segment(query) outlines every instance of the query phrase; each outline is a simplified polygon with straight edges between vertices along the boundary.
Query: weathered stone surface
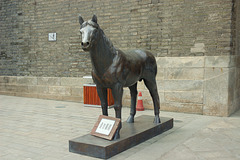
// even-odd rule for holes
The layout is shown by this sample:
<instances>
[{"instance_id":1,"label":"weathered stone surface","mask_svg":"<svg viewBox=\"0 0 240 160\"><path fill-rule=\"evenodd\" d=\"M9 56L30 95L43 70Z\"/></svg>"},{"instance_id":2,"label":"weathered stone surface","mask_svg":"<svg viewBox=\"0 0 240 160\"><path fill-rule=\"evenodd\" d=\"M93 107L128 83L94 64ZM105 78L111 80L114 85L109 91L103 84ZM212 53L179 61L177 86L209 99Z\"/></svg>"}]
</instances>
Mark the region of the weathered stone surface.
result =
<instances>
[{"instance_id":1,"label":"weathered stone surface","mask_svg":"<svg viewBox=\"0 0 240 160\"><path fill-rule=\"evenodd\" d=\"M199 80L165 80L164 83L164 91L202 91L203 87L203 81Z\"/></svg>"},{"instance_id":2,"label":"weathered stone surface","mask_svg":"<svg viewBox=\"0 0 240 160\"><path fill-rule=\"evenodd\" d=\"M38 94L28 93L23 93L17 92L17 94L16 92L14 96L25 97L34 98L38 98Z\"/></svg>"},{"instance_id":3,"label":"weathered stone surface","mask_svg":"<svg viewBox=\"0 0 240 160\"><path fill-rule=\"evenodd\" d=\"M166 68L165 70L165 74L164 78L167 79L174 79L191 80L199 80L204 79L204 68Z\"/></svg>"},{"instance_id":4,"label":"weathered stone surface","mask_svg":"<svg viewBox=\"0 0 240 160\"><path fill-rule=\"evenodd\" d=\"M15 76L7 76L9 77L5 76L0 76L0 85L2 83L15 84L17 80L17 77Z\"/></svg>"},{"instance_id":5,"label":"weathered stone surface","mask_svg":"<svg viewBox=\"0 0 240 160\"><path fill-rule=\"evenodd\" d=\"M239 55L235 56L236 60L235 61L236 67L238 67L239 69L240 65L240 56Z\"/></svg>"},{"instance_id":6,"label":"weathered stone surface","mask_svg":"<svg viewBox=\"0 0 240 160\"><path fill-rule=\"evenodd\" d=\"M62 100L67 101L78 102L82 102L83 101L83 97L81 96L62 96Z\"/></svg>"},{"instance_id":7,"label":"weathered stone surface","mask_svg":"<svg viewBox=\"0 0 240 160\"><path fill-rule=\"evenodd\" d=\"M49 93L55 95L71 95L71 89L69 87L57 86L50 86L49 89Z\"/></svg>"},{"instance_id":8,"label":"weathered stone surface","mask_svg":"<svg viewBox=\"0 0 240 160\"><path fill-rule=\"evenodd\" d=\"M177 64L178 67L173 67L159 68L160 77L157 81L158 91L161 104L161 110L167 110L171 111L195 113L211 115L227 116L239 109L240 97L240 72L239 68L235 67L215 67L218 66L224 66L232 63L224 63L229 61L227 58L219 58L215 56L210 58L202 57L184 57L177 62L177 58L172 58L166 59L166 57L158 57L158 61L162 60ZM85 83L93 83L91 78L86 79L74 77L25 77L1 76L0 85L0 94L24 96L71 101L79 102L83 102L83 86L78 86L79 82L82 85ZM138 85L138 91L141 91L143 96L143 104L146 109L153 109L153 103L149 92L142 81ZM123 103L124 106L130 106L131 102L130 92L128 88L124 88ZM184 59L188 59L189 64L201 64L197 62L200 62L206 65L206 67L198 67L201 65L191 65L195 67L185 67L189 65L183 63ZM230 60L237 64L238 56L231 56ZM214 62L215 59L218 62Z\"/></svg>"},{"instance_id":9,"label":"weathered stone surface","mask_svg":"<svg viewBox=\"0 0 240 160\"><path fill-rule=\"evenodd\" d=\"M8 83L11 84L16 84L17 80L17 77L15 76L9 76L8 79Z\"/></svg>"},{"instance_id":10,"label":"weathered stone surface","mask_svg":"<svg viewBox=\"0 0 240 160\"><path fill-rule=\"evenodd\" d=\"M37 77L17 77L17 84L24 85L37 85Z\"/></svg>"},{"instance_id":11,"label":"weathered stone surface","mask_svg":"<svg viewBox=\"0 0 240 160\"><path fill-rule=\"evenodd\" d=\"M232 63L234 63L233 59L229 56L209 56L205 57L205 67L230 67Z\"/></svg>"},{"instance_id":12,"label":"weathered stone surface","mask_svg":"<svg viewBox=\"0 0 240 160\"><path fill-rule=\"evenodd\" d=\"M160 68L162 67L159 65L158 66L158 70L156 78L156 80L163 80L164 78L164 68Z\"/></svg>"},{"instance_id":13,"label":"weathered stone surface","mask_svg":"<svg viewBox=\"0 0 240 160\"><path fill-rule=\"evenodd\" d=\"M212 115L227 116L228 114L228 82L229 78L227 73L226 73L219 76L209 79L204 82L204 104L203 113L207 115Z\"/></svg>"},{"instance_id":14,"label":"weathered stone surface","mask_svg":"<svg viewBox=\"0 0 240 160\"><path fill-rule=\"evenodd\" d=\"M185 68L189 67L191 68L204 67L204 57L160 57L162 58L157 58L157 63L159 68L180 68L185 67Z\"/></svg>"},{"instance_id":15,"label":"weathered stone surface","mask_svg":"<svg viewBox=\"0 0 240 160\"><path fill-rule=\"evenodd\" d=\"M26 93L28 93L28 86L26 85L19 85L15 87L17 88L17 92Z\"/></svg>"},{"instance_id":16,"label":"weathered stone surface","mask_svg":"<svg viewBox=\"0 0 240 160\"><path fill-rule=\"evenodd\" d=\"M29 85L28 86L28 92L31 93L35 94L38 93L38 86L33 85L35 86Z\"/></svg>"},{"instance_id":17,"label":"weathered stone surface","mask_svg":"<svg viewBox=\"0 0 240 160\"><path fill-rule=\"evenodd\" d=\"M81 87L71 87L71 95L74 96L82 96L83 94L83 88Z\"/></svg>"},{"instance_id":18,"label":"weathered stone surface","mask_svg":"<svg viewBox=\"0 0 240 160\"><path fill-rule=\"evenodd\" d=\"M166 102L175 102L186 103L190 103L203 104L203 93L201 92L187 92L183 91L185 92L165 92L164 94L164 98Z\"/></svg>"},{"instance_id":19,"label":"weathered stone surface","mask_svg":"<svg viewBox=\"0 0 240 160\"><path fill-rule=\"evenodd\" d=\"M62 77L61 80L61 86L73 86L77 87L81 86L82 88L83 83L83 79L78 77Z\"/></svg>"},{"instance_id":20,"label":"weathered stone surface","mask_svg":"<svg viewBox=\"0 0 240 160\"><path fill-rule=\"evenodd\" d=\"M3 91L1 92L6 91L6 88L5 84L0 83L0 91Z\"/></svg>"},{"instance_id":21,"label":"weathered stone surface","mask_svg":"<svg viewBox=\"0 0 240 160\"><path fill-rule=\"evenodd\" d=\"M238 98L237 92L238 92L240 91L236 91L238 87L236 83L237 83L236 78L237 80L236 75L236 68L230 68L229 70L228 91L228 113L229 115L233 113L234 113L234 110L235 112L237 106L235 106L233 105L235 100Z\"/></svg>"},{"instance_id":22,"label":"weathered stone surface","mask_svg":"<svg viewBox=\"0 0 240 160\"><path fill-rule=\"evenodd\" d=\"M157 86L159 92L165 91L164 90L165 84L165 80L157 80L156 84L157 82Z\"/></svg>"},{"instance_id":23,"label":"weathered stone surface","mask_svg":"<svg viewBox=\"0 0 240 160\"><path fill-rule=\"evenodd\" d=\"M0 78L0 83L8 83L10 81L8 79L10 78L2 76Z\"/></svg>"},{"instance_id":24,"label":"weathered stone surface","mask_svg":"<svg viewBox=\"0 0 240 160\"><path fill-rule=\"evenodd\" d=\"M61 79L58 77L38 77L38 85L54 86L59 86L61 82Z\"/></svg>"},{"instance_id":25,"label":"weathered stone surface","mask_svg":"<svg viewBox=\"0 0 240 160\"><path fill-rule=\"evenodd\" d=\"M40 94L48 94L49 92L49 87L47 86L37 86L37 93Z\"/></svg>"},{"instance_id":26,"label":"weathered stone surface","mask_svg":"<svg viewBox=\"0 0 240 160\"><path fill-rule=\"evenodd\" d=\"M16 92L17 90L17 85L12 85L6 84L5 86L5 90L11 92Z\"/></svg>"},{"instance_id":27,"label":"weathered stone surface","mask_svg":"<svg viewBox=\"0 0 240 160\"><path fill-rule=\"evenodd\" d=\"M3 95L16 96L16 92L4 91L0 91L0 94Z\"/></svg>"},{"instance_id":28,"label":"weathered stone surface","mask_svg":"<svg viewBox=\"0 0 240 160\"><path fill-rule=\"evenodd\" d=\"M205 68L204 78L207 80L214 78L218 78L217 77L222 75L224 74L228 74L229 72L229 68L224 68L212 67L210 68Z\"/></svg>"},{"instance_id":29,"label":"weathered stone surface","mask_svg":"<svg viewBox=\"0 0 240 160\"><path fill-rule=\"evenodd\" d=\"M147 89L143 81L139 82L138 81L137 88L139 90L146 90Z\"/></svg>"},{"instance_id":30,"label":"weathered stone surface","mask_svg":"<svg viewBox=\"0 0 240 160\"><path fill-rule=\"evenodd\" d=\"M170 111L174 111L181 112L190 113L203 114L203 104L187 103L163 103L161 106L162 110Z\"/></svg>"}]
</instances>

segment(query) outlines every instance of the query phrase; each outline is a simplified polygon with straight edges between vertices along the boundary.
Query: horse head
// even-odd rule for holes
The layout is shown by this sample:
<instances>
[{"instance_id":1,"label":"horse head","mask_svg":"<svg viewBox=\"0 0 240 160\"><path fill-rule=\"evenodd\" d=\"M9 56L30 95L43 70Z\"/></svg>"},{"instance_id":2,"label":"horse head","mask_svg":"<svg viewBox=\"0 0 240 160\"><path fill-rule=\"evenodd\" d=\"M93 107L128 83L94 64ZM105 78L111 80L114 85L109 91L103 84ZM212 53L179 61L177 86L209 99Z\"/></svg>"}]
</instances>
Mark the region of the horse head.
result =
<instances>
[{"instance_id":1,"label":"horse head","mask_svg":"<svg viewBox=\"0 0 240 160\"><path fill-rule=\"evenodd\" d=\"M97 16L95 15L93 15L92 19L88 20L89 21L84 21L82 17L79 14L80 31L80 32L82 36L82 40L81 44L82 48L84 51L88 51L93 47L96 42L97 36L98 38L99 26L97 22Z\"/></svg>"}]
</instances>

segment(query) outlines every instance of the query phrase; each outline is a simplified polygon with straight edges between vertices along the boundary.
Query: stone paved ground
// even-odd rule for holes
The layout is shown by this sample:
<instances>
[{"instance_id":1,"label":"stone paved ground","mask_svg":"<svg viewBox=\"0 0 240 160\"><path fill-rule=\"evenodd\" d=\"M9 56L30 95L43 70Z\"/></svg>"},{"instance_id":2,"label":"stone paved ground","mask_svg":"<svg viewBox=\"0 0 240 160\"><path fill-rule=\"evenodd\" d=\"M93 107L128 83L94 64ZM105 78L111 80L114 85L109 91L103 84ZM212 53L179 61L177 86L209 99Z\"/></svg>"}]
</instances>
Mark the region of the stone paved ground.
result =
<instances>
[{"instance_id":1,"label":"stone paved ground","mask_svg":"<svg viewBox=\"0 0 240 160\"><path fill-rule=\"evenodd\" d=\"M0 160L64 160L97 159L68 152L68 140L89 133L101 112L100 108L93 108L85 107L80 103L58 101L6 96L0 95ZM181 159L204 159L233 160L240 159L240 111L229 117L214 117L190 114L167 112L161 112L161 116L170 117L174 117L174 128L139 145L134 147L111 158L112 159L120 160L125 159L129 160L138 159L159 159L157 160L166 159L170 160ZM137 116L142 115L153 115L153 110L148 110L141 112L137 112ZM123 120L127 119L129 112L129 108L123 108ZM109 109L110 116L114 116L114 109Z\"/></svg>"}]
</instances>

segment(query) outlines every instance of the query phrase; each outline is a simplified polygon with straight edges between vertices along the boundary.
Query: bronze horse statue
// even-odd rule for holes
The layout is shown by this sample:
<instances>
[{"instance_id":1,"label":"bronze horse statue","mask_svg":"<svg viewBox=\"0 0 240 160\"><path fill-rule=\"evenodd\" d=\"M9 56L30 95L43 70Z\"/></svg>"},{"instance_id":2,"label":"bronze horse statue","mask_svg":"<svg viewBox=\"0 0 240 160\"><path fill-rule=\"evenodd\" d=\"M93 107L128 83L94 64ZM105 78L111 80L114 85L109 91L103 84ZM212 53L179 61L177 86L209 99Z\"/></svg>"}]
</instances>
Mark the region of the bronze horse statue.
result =
<instances>
[{"instance_id":1,"label":"bronze horse statue","mask_svg":"<svg viewBox=\"0 0 240 160\"><path fill-rule=\"evenodd\" d=\"M103 115L109 116L108 115L107 88L112 89L112 93L114 100L114 106L116 118L121 118L121 114L123 91L123 87L129 87L131 96L131 109L129 118L127 120L128 123L133 123L136 112L137 85L137 82L143 80L150 93L153 100L154 106L154 115L155 113L154 123L160 123L159 112L160 106L160 102L156 82L157 66L155 58L152 53L146 51L140 50L132 50L125 52L115 48L110 40L107 38L97 22L97 17L93 15L92 19L85 22L81 16L79 16L80 32L82 36L82 40L81 45L83 50L89 52L90 54L92 65L92 78L96 85L97 90L101 103L102 111ZM120 125L115 134L114 139L120 138L119 133L122 125Z\"/></svg>"}]
</instances>

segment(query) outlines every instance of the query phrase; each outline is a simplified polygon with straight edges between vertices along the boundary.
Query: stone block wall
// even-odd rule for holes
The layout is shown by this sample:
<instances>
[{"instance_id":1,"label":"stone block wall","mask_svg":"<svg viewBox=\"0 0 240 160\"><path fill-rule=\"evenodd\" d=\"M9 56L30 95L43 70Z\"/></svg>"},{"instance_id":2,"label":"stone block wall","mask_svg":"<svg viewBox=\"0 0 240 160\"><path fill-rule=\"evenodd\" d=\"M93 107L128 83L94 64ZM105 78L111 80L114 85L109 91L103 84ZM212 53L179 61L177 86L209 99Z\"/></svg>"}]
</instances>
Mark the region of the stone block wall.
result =
<instances>
[{"instance_id":1,"label":"stone block wall","mask_svg":"<svg viewBox=\"0 0 240 160\"><path fill-rule=\"evenodd\" d=\"M238 109L240 101L239 96L240 83L239 82L239 69L237 69L236 64L239 64L239 56L204 56L199 57L157 57L158 68L157 81L162 110L173 111L202 114L206 115L229 116ZM141 91L143 96L143 103L145 108L153 109L153 104L149 93L143 83L138 84L138 91ZM124 105L130 106L130 98L128 89L124 89L126 93L124 97Z\"/></svg>"},{"instance_id":2,"label":"stone block wall","mask_svg":"<svg viewBox=\"0 0 240 160\"><path fill-rule=\"evenodd\" d=\"M8 76L0 76L0 94L7 95L26 97L38 98L47 99L62 100L78 102L83 102L83 85L84 81L83 78L71 77L40 77Z\"/></svg>"},{"instance_id":3,"label":"stone block wall","mask_svg":"<svg viewBox=\"0 0 240 160\"><path fill-rule=\"evenodd\" d=\"M25 1L11 0L11 1L0 1L0 94L72 101L83 102L83 76L90 75L91 65L88 53L83 52L80 47L81 37L79 31L78 14L81 13L85 20L90 19L93 14L97 15L100 26L116 47L124 50L138 48L149 50L155 55L158 65L158 73L157 77L158 89L161 101L161 109L163 110L223 116L227 116L240 108L240 71L239 67L240 43L240 0L177 0L120 0L94 0L90 1L84 0L58 1L33 0ZM149 109L153 108L152 100L142 81L137 87L143 94L144 106ZM129 91L125 88L124 97L124 105L129 106L130 102ZM57 41L48 42L48 33L57 33Z\"/></svg>"},{"instance_id":4,"label":"stone block wall","mask_svg":"<svg viewBox=\"0 0 240 160\"><path fill-rule=\"evenodd\" d=\"M161 103L161 110L182 112L189 113L194 113L208 115L229 116L239 108L240 98L240 83L239 78L240 74L239 70L236 66L240 64L240 56L201 56L199 57L157 57L158 71L157 78L158 91ZM91 80L78 77L35 77L13 76L0 76L0 94L9 95L29 97L48 99L62 100L79 102L83 102L83 84L92 82ZM138 91L142 92L144 108L153 109L153 105L151 97L143 82L138 82ZM124 88L123 105L126 106L130 106L130 93L128 88Z\"/></svg>"}]
</instances>

